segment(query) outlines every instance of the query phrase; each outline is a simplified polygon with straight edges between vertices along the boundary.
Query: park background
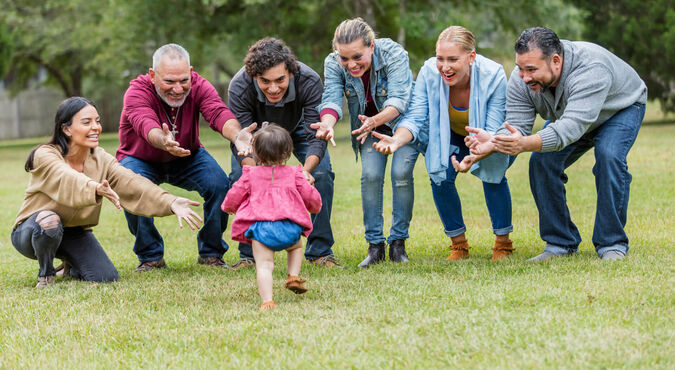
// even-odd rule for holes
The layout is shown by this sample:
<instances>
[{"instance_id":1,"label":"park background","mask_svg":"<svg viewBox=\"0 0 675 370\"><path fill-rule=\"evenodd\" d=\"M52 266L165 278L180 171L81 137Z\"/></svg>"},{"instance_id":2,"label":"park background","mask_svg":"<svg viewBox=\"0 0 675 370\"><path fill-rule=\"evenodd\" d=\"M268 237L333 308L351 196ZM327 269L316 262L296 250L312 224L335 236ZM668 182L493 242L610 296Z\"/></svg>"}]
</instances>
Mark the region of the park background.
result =
<instances>
[{"instance_id":1,"label":"park background","mask_svg":"<svg viewBox=\"0 0 675 370\"><path fill-rule=\"evenodd\" d=\"M413 1L399 0L366 1L176 0L0 0L0 214L0 337L0 368L37 367L251 367L426 368L452 367L503 368L672 368L674 361L673 231L675 108L675 11L672 0L598 2L578 0ZM283 38L302 60L322 75L322 60L331 49L332 32L341 20L359 15L373 25L378 37L389 37L404 45L409 52L413 74L434 51L436 37L444 27L458 23L476 34L478 52L504 64L508 76L513 66L513 43L522 29L540 24L554 29L562 39L596 41L632 64L649 86L650 101L644 125L628 158L633 179L627 229L632 244L628 259L614 263L600 262L590 241L595 207L592 151L569 169L570 185L567 190L571 213L584 239L577 256L535 265L523 263L544 248L538 234L538 216L527 182L527 154L520 155L508 173L513 201L515 255L501 263L489 262L493 238L479 180L467 174L458 181L471 248L471 259L457 263L444 262L449 243L435 209L421 156L415 171L416 204L407 248L412 262L406 265L384 263L362 272L356 266L366 253L360 209L359 164L353 159L346 122L338 126L337 148L329 148L336 178L332 221L336 240L334 251L346 268L326 269L305 265L301 274L308 279L309 293L298 297L282 289L286 256L277 255L275 298L279 307L272 313L259 313L254 270L220 271L196 265L195 232L179 230L173 217L156 220L165 240L168 269L140 275L132 273L137 262L123 215L106 202L95 233L120 272L120 283L88 284L61 278L51 290L34 290L37 263L16 253L8 237L30 175L22 170L27 153L50 132L57 103L67 96L84 95L96 101L107 131L100 145L112 154L116 149L121 98L130 80L148 70L154 49L171 41L187 47L195 70L213 82L225 100L229 80L241 66L247 47L265 35ZM222 138L204 126L201 141L228 172L230 149ZM385 191L385 226L390 225L391 192ZM200 200L197 194L162 185L176 194ZM236 242L224 258L230 264L237 260Z\"/></svg>"}]
</instances>

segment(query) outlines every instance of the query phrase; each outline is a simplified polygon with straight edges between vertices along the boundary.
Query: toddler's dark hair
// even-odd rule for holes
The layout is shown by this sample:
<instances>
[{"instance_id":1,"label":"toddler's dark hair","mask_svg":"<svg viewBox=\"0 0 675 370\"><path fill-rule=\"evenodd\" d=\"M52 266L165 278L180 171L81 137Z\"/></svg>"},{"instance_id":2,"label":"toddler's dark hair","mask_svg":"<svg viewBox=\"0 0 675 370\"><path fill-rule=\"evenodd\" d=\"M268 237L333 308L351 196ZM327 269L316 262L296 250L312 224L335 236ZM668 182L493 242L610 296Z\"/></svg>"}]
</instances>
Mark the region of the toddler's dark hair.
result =
<instances>
[{"instance_id":1,"label":"toddler's dark hair","mask_svg":"<svg viewBox=\"0 0 675 370\"><path fill-rule=\"evenodd\" d=\"M270 123L260 128L253 136L253 149L256 160L260 165L282 165L288 160L293 150L293 141L288 131L274 123Z\"/></svg>"}]
</instances>

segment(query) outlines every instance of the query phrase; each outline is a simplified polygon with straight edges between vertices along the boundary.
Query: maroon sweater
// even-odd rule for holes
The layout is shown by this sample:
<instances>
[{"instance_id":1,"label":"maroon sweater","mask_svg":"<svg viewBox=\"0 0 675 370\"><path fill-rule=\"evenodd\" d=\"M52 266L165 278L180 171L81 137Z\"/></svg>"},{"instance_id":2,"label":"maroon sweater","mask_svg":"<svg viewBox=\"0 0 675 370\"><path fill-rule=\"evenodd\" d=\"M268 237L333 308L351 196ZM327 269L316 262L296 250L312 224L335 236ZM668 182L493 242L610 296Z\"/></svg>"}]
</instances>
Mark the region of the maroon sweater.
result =
<instances>
[{"instance_id":1,"label":"maroon sweater","mask_svg":"<svg viewBox=\"0 0 675 370\"><path fill-rule=\"evenodd\" d=\"M183 105L179 108L173 108L167 105L157 94L149 75L140 75L130 82L130 86L125 93L120 121L119 134L120 146L117 151L116 157L118 161L127 156L132 156L150 162L167 162L177 158L165 151L155 148L148 142L147 137L149 131L154 128L161 128L161 123L166 123L171 127L171 122L175 123L177 131L176 139L182 147L194 153L202 146L199 139L199 114L201 113L211 129L220 133L225 122L235 117L223 102L214 87L194 71L191 76L191 89Z\"/></svg>"}]
</instances>

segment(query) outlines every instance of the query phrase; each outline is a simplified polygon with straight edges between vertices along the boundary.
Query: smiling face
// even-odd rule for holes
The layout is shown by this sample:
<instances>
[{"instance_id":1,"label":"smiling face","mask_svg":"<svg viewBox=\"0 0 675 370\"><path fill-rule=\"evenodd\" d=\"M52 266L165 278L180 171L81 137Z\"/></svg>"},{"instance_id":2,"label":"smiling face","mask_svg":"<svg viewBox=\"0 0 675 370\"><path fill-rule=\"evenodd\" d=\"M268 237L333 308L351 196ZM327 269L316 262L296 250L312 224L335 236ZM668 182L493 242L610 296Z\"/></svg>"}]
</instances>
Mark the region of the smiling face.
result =
<instances>
[{"instance_id":1,"label":"smiling face","mask_svg":"<svg viewBox=\"0 0 675 370\"><path fill-rule=\"evenodd\" d=\"M557 86L559 80L561 75L563 60L560 55L556 54L547 59L539 48L534 48L527 52L522 54L516 54L516 61L521 79L535 92L542 92L544 89Z\"/></svg>"},{"instance_id":2,"label":"smiling face","mask_svg":"<svg viewBox=\"0 0 675 370\"><path fill-rule=\"evenodd\" d=\"M170 106L176 108L181 106L185 101L189 93L191 86L191 78L192 68L185 59L177 58L171 58L165 57L160 62L158 68L154 70L150 68L149 73L158 95Z\"/></svg>"},{"instance_id":3,"label":"smiling face","mask_svg":"<svg viewBox=\"0 0 675 370\"><path fill-rule=\"evenodd\" d=\"M442 77L444 83L452 87L454 86L461 87L468 86L470 79L471 65L475 59L476 55L475 51L467 51L452 41L440 41L436 48L436 65Z\"/></svg>"},{"instance_id":4,"label":"smiling face","mask_svg":"<svg viewBox=\"0 0 675 370\"><path fill-rule=\"evenodd\" d=\"M78 147L88 148L92 149L98 147L100 133L102 128L101 124L100 117L95 107L91 105L87 105L79 111L72 117L70 126L62 125L62 131L70 138L69 146L74 149Z\"/></svg>"},{"instance_id":5,"label":"smiling face","mask_svg":"<svg viewBox=\"0 0 675 370\"><path fill-rule=\"evenodd\" d=\"M267 99L271 103L277 103L281 101L285 95L292 77L293 76L288 70L284 62L268 69L263 73L255 78L258 85Z\"/></svg>"},{"instance_id":6,"label":"smiling face","mask_svg":"<svg viewBox=\"0 0 675 370\"><path fill-rule=\"evenodd\" d=\"M362 39L358 39L348 44L336 44L336 50L339 56L340 61L343 67L347 69L350 74L355 78L359 78L371 68L372 62L372 56L374 49L374 42L367 46L364 43Z\"/></svg>"}]
</instances>

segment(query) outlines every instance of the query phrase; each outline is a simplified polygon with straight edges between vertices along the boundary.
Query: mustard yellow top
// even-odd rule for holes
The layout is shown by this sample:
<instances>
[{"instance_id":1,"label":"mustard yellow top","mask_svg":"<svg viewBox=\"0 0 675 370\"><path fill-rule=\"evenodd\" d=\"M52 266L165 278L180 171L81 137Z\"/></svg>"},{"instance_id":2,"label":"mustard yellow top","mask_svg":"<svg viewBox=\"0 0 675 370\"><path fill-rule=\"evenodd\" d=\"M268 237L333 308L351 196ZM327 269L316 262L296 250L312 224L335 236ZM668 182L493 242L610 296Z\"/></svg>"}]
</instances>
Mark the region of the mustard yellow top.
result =
<instances>
[{"instance_id":1,"label":"mustard yellow top","mask_svg":"<svg viewBox=\"0 0 675 370\"><path fill-rule=\"evenodd\" d=\"M462 136L467 136L468 132L465 130L465 126L469 125L469 112L468 108L455 108L449 100L449 113L450 127L453 132Z\"/></svg>"}]
</instances>

